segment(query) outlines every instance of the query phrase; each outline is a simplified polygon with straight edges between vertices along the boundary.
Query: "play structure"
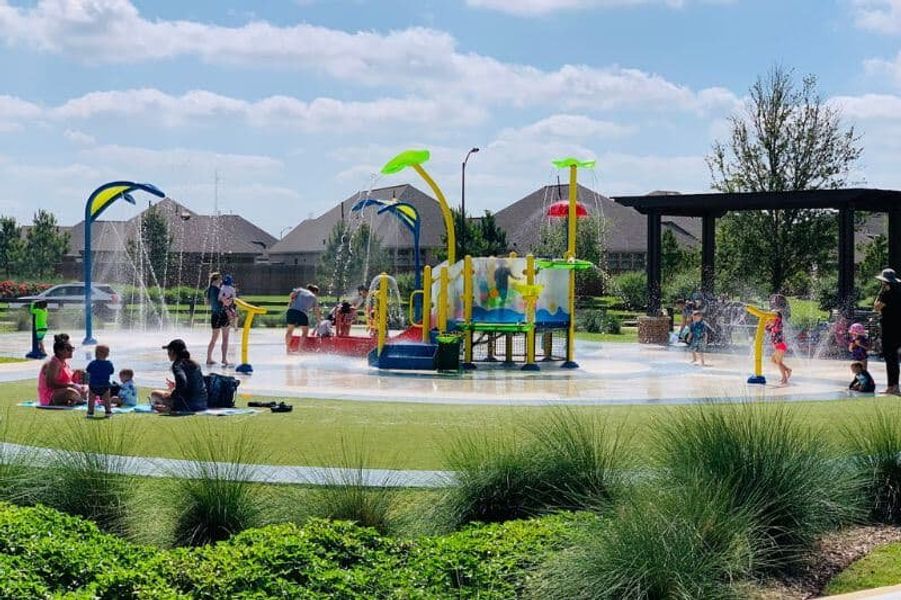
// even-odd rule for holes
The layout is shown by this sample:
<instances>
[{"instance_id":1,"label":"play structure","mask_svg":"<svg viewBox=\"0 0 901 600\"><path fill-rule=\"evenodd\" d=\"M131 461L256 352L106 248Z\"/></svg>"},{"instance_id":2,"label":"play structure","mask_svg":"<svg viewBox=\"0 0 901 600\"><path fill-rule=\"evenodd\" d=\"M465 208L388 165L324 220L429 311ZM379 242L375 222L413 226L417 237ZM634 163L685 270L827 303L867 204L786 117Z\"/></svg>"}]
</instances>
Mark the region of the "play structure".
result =
<instances>
[{"instance_id":1,"label":"play structure","mask_svg":"<svg viewBox=\"0 0 901 600\"><path fill-rule=\"evenodd\" d=\"M457 261L453 216L443 193L422 165L430 158L428 150L409 150L396 155L381 169L384 175L394 174L410 167L428 184L440 206L446 231L448 259L435 267L420 268L419 236L421 223L417 209L408 203L362 197L351 210L356 213L375 207L376 214L396 217L414 238L414 290L409 299L409 324L399 325L390 313L397 300L391 297L393 279L384 272L373 280L364 310L366 325L365 336L295 337L288 347L293 351L327 352L368 357L369 364L381 369L420 370L474 369L480 363L521 364L523 370L539 370L538 362L558 361L565 368L578 368L574 355L575 271L595 268L592 263L576 258L577 220L588 213L578 202L578 168L593 168L594 162L569 158L553 161L555 167L569 169L569 200L552 204L547 217L567 220L567 251L563 257L543 258L530 256L464 257Z\"/></svg>"},{"instance_id":2,"label":"play structure","mask_svg":"<svg viewBox=\"0 0 901 600\"><path fill-rule=\"evenodd\" d=\"M754 374L748 378L747 383L752 384L766 384L766 379L762 371L763 348L766 335L766 325L777 316L777 312L764 310L753 306L748 305L746 308L747 312L756 317L758 320L755 332L754 342L753 346L754 350Z\"/></svg>"}]
</instances>

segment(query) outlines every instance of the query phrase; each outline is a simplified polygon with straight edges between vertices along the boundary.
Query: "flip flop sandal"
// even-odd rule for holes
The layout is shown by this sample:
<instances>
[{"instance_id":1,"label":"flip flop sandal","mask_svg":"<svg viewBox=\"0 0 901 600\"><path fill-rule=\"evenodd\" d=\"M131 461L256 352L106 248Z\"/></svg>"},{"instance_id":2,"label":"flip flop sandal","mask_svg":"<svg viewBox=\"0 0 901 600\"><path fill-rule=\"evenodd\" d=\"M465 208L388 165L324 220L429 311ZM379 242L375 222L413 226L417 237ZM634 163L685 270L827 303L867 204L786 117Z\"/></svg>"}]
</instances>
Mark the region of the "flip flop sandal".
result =
<instances>
[{"instance_id":1,"label":"flip flop sandal","mask_svg":"<svg viewBox=\"0 0 901 600\"><path fill-rule=\"evenodd\" d=\"M249 401L247 404L248 407L271 408L277 406L277 403L273 401Z\"/></svg>"},{"instance_id":2,"label":"flip flop sandal","mask_svg":"<svg viewBox=\"0 0 901 600\"><path fill-rule=\"evenodd\" d=\"M270 407L270 410L274 413L283 413L292 412L294 406L283 403L285 402L281 402L274 406Z\"/></svg>"}]
</instances>

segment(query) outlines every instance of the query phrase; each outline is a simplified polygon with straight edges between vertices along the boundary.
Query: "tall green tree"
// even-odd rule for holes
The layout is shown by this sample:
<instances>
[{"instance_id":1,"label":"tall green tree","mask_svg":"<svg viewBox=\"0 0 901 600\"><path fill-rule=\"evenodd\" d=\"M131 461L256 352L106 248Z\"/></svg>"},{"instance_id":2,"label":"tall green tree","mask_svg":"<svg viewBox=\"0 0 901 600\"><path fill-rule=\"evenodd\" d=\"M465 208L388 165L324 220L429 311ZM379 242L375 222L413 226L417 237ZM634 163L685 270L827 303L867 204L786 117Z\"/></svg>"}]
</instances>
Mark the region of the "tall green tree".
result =
<instances>
[{"instance_id":1,"label":"tall green tree","mask_svg":"<svg viewBox=\"0 0 901 600\"><path fill-rule=\"evenodd\" d=\"M22 236L21 228L17 223L15 217L0 217L0 266L6 278L9 279L14 276L21 267L24 256L25 242Z\"/></svg>"},{"instance_id":2,"label":"tall green tree","mask_svg":"<svg viewBox=\"0 0 901 600\"><path fill-rule=\"evenodd\" d=\"M364 223L353 229L347 221L339 220L333 227L327 240L325 249L320 257L317 267L317 278L320 289L330 294L344 294L354 289L359 285L369 285L373 277L382 271L391 272L392 262L389 253L385 250L379 237L372 232L368 224Z\"/></svg>"},{"instance_id":3,"label":"tall green tree","mask_svg":"<svg viewBox=\"0 0 901 600\"><path fill-rule=\"evenodd\" d=\"M700 254L699 249L686 248L680 245L674 233L671 229L668 228L663 230L661 238L661 267L664 280L681 273L694 269L698 269L700 264ZM698 270L698 275L700 278L700 271Z\"/></svg>"},{"instance_id":4,"label":"tall green tree","mask_svg":"<svg viewBox=\"0 0 901 600\"><path fill-rule=\"evenodd\" d=\"M474 257L483 256L498 256L508 253L509 249L506 233L497 223L494 216L490 211L486 210L480 219L467 218L465 223L461 212L457 209L451 209L453 220L455 226L456 256L459 261L466 254ZM437 252L439 260L445 260L447 256L447 235L445 231L441 238L443 248Z\"/></svg>"},{"instance_id":5,"label":"tall green tree","mask_svg":"<svg viewBox=\"0 0 901 600\"><path fill-rule=\"evenodd\" d=\"M731 134L728 141L715 143L707 161L714 189L726 192L788 191L843 188L852 168L861 155L860 140L852 127L845 127L838 111L824 102L817 90L817 79L810 74L797 81L793 71L775 65L752 85L744 113L731 117ZM771 292L781 291L790 278L806 275L814 266L823 271L834 268L834 243L837 227L836 215L828 211L803 209L732 213L721 219L717 233L718 273L727 281L750 281L766 287Z\"/></svg>"},{"instance_id":6,"label":"tall green tree","mask_svg":"<svg viewBox=\"0 0 901 600\"><path fill-rule=\"evenodd\" d=\"M155 206L143 212L141 216L138 240L129 240L128 251L134 264L143 266L143 279L149 285L165 285L167 276L169 263L174 239L170 234L168 222L160 210Z\"/></svg>"},{"instance_id":7,"label":"tall green tree","mask_svg":"<svg viewBox=\"0 0 901 600\"><path fill-rule=\"evenodd\" d=\"M69 233L60 231L55 215L45 210L39 210L34 216L32 225L27 232L25 243L25 258L28 274L39 279L54 274L58 266L69 247Z\"/></svg>"},{"instance_id":8,"label":"tall green tree","mask_svg":"<svg viewBox=\"0 0 901 600\"><path fill-rule=\"evenodd\" d=\"M577 258L590 261L597 266L597 270L580 271L576 274L577 292L581 295L603 293L603 273L606 262L606 249L604 241L605 221L600 215L591 215L579 220L577 225L576 246ZM532 251L535 256L548 257L562 257L567 252L567 219L549 219L542 224L539 235L539 241Z\"/></svg>"}]
</instances>

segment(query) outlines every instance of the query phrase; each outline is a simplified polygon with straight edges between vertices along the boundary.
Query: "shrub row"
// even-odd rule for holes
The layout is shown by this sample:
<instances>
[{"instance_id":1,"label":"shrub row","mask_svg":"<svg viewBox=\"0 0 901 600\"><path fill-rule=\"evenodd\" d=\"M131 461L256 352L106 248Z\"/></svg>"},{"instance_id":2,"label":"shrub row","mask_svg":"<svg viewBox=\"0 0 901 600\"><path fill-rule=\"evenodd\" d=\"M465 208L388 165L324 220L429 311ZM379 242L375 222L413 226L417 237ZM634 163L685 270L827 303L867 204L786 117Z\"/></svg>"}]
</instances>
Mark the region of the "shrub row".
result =
<instances>
[{"instance_id":1,"label":"shrub row","mask_svg":"<svg viewBox=\"0 0 901 600\"><path fill-rule=\"evenodd\" d=\"M524 573L557 550L572 536L574 518L561 516L489 526L473 526L449 535L402 541L381 536L374 530L339 521L312 520L303 526L284 524L249 530L219 544L199 548L162 551L125 542L118 537L100 532L92 523L44 507L20 508L0 503L0 596L14 598L46 597L55 594L73 593L71 597L122 599L135 598L214 598L235 597L352 598L509 598L518 595L526 585Z\"/></svg>"},{"instance_id":2,"label":"shrub row","mask_svg":"<svg viewBox=\"0 0 901 600\"><path fill-rule=\"evenodd\" d=\"M9 298L37 294L51 287L50 283L23 282L18 282L10 280L4 280L0 282L0 297Z\"/></svg>"}]
</instances>

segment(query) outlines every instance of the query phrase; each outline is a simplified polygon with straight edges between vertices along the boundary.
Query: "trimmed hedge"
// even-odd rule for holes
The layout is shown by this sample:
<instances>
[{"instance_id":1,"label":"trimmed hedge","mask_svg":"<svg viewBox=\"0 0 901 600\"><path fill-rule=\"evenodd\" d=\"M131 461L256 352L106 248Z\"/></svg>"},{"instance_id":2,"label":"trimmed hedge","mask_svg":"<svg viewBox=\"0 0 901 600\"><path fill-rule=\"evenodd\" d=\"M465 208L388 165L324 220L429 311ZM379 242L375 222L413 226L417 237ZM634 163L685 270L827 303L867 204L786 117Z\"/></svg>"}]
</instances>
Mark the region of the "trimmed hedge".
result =
<instances>
[{"instance_id":1,"label":"trimmed hedge","mask_svg":"<svg viewBox=\"0 0 901 600\"><path fill-rule=\"evenodd\" d=\"M303 526L284 524L249 530L217 545L164 551L132 544L112 535L102 533L91 523L44 507L22 508L0 503L0 598L34 598L60 595L69 598L130 599L149 598L259 598L274 597L360 599L365 598L466 598L497 599L515 597L526 587L527 570L570 542L578 521L593 517L564 515L486 526L474 525L450 535L403 540L386 537L371 529L340 521L311 520Z\"/></svg>"}]
</instances>

